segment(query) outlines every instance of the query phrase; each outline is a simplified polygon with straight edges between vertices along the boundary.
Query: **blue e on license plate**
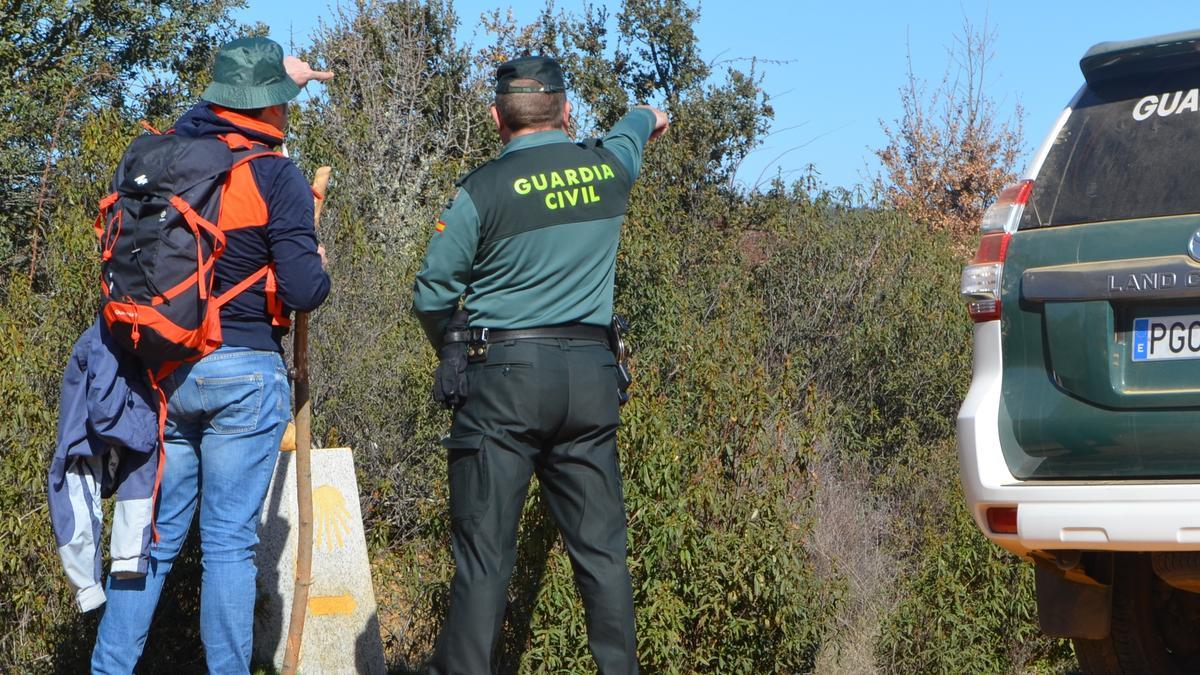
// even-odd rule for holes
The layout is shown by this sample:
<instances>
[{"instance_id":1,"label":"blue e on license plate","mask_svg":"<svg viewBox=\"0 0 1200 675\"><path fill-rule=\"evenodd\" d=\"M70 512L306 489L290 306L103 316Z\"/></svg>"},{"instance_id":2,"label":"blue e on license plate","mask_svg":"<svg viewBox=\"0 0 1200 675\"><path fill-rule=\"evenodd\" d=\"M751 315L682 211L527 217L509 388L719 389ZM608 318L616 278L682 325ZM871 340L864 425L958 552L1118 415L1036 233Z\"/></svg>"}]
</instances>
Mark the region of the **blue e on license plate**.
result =
<instances>
[{"instance_id":1,"label":"blue e on license plate","mask_svg":"<svg viewBox=\"0 0 1200 675\"><path fill-rule=\"evenodd\" d=\"M1131 356L1133 361L1167 360L1172 359L1200 359L1200 315L1179 315L1174 316L1139 318L1134 320Z\"/></svg>"}]
</instances>

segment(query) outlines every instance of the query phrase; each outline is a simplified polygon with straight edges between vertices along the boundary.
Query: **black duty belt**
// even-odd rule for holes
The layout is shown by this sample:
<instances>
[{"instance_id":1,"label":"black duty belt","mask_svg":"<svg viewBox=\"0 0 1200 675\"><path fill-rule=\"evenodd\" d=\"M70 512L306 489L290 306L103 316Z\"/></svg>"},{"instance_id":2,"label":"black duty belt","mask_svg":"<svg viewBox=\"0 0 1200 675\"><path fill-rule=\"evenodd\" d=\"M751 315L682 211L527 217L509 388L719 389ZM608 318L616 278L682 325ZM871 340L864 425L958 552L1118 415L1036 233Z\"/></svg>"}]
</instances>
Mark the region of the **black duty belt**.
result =
<instances>
[{"instance_id":1,"label":"black duty belt","mask_svg":"<svg viewBox=\"0 0 1200 675\"><path fill-rule=\"evenodd\" d=\"M570 324L558 326L505 330L485 328L471 328L467 330L448 332L444 339L448 342L489 343L493 344L505 341L527 339L575 339L590 340L605 343L609 343L609 333L607 327L583 324Z\"/></svg>"},{"instance_id":2,"label":"black duty belt","mask_svg":"<svg viewBox=\"0 0 1200 675\"><path fill-rule=\"evenodd\" d=\"M633 380L629 362L629 351L625 336L629 329L629 322L621 315L614 315L608 327L577 323L554 326L507 330L499 330L481 327L471 328L465 326L465 312L459 309L451 323L459 330L447 330L443 336L444 345L466 345L448 350L439 348L439 355L442 360L438 372L442 373L448 364L454 364L456 369L452 374L459 382L453 390L445 387L442 377L435 386L435 398L451 407L461 406L466 397L464 351L467 363L486 363L490 346L495 343L526 339L576 339L605 343L613 353L616 361L616 378L618 401L622 405L630 399L629 389Z\"/></svg>"},{"instance_id":3,"label":"black duty belt","mask_svg":"<svg viewBox=\"0 0 1200 675\"><path fill-rule=\"evenodd\" d=\"M476 330L486 331L486 340L493 343L511 340L547 338L592 340L603 342L608 342L608 332L606 327L581 324L572 324L560 326L508 330L478 329Z\"/></svg>"}]
</instances>

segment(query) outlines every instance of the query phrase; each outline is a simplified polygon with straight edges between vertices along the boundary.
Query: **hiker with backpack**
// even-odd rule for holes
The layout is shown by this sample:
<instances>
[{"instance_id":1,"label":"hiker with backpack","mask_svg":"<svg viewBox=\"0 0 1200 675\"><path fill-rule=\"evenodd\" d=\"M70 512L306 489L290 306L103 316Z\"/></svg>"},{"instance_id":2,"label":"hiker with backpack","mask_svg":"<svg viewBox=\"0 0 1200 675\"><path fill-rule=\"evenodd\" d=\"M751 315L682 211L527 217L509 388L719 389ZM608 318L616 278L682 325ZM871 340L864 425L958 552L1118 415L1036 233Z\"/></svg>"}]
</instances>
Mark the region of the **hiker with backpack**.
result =
<instances>
[{"instance_id":1,"label":"hiker with backpack","mask_svg":"<svg viewBox=\"0 0 1200 675\"><path fill-rule=\"evenodd\" d=\"M101 329L143 368L152 390L150 403L158 408L158 460L153 497L152 544L143 574L110 574L99 601L105 604L92 657L93 673L131 673L140 657L164 581L183 544L198 509L203 565L200 626L209 673L249 673L255 597L257 525L290 412L290 387L280 344L292 310L311 311L324 301L331 286L315 231L313 193L297 166L274 149L283 143L288 104L309 80L327 81L333 73L314 71L266 38L243 38L222 46L216 55L212 84L167 133L142 135L130 145L115 174L112 193L103 200L96 230L101 242Z\"/></svg>"}]
</instances>

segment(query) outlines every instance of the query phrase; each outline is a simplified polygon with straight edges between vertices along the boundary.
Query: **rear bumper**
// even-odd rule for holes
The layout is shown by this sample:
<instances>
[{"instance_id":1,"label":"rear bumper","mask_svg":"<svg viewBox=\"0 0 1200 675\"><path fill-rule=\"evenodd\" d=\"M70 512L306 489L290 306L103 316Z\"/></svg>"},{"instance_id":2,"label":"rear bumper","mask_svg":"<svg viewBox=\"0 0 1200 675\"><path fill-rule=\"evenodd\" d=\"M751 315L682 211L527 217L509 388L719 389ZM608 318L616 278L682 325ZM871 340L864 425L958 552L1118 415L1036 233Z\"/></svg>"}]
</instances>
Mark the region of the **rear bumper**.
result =
<instances>
[{"instance_id":1,"label":"rear bumper","mask_svg":"<svg viewBox=\"0 0 1200 675\"><path fill-rule=\"evenodd\" d=\"M1003 459L998 430L1001 389L1000 321L992 321L974 326L974 378L957 420L960 475L968 504L975 521L989 539L1020 556L1034 550L1074 549L1116 551L1149 551L1200 550L1200 483L1111 481L1099 482L1020 481L1012 475ZM1017 535L992 533L986 523L986 509L993 506L1018 506Z\"/></svg>"}]
</instances>

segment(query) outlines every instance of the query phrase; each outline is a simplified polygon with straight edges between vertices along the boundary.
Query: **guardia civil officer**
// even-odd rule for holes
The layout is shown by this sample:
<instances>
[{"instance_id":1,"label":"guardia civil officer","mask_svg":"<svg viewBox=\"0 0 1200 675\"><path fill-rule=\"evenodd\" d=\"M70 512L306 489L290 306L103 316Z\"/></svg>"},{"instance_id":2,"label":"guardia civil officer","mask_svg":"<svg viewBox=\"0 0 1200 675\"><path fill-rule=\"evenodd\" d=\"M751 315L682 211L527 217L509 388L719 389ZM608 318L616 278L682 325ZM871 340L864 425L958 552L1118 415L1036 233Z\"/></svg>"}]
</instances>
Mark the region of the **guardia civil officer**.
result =
<instances>
[{"instance_id":1,"label":"guardia civil officer","mask_svg":"<svg viewBox=\"0 0 1200 675\"><path fill-rule=\"evenodd\" d=\"M614 271L621 226L646 143L668 129L667 115L646 105L633 109L602 139L576 144L568 136L570 109L560 64L547 57L523 57L499 65L491 114L505 146L499 156L460 179L458 192L438 222L415 286L414 310L441 358L434 396L456 408L447 446L453 552L456 564L447 618L436 645L430 672L437 675L488 673L506 605L506 589L515 559L517 527L531 476L537 474L545 501L561 531L584 603L591 653L603 675L638 672L631 583L626 561L626 523L615 439L618 422L618 375L606 328L612 319Z\"/></svg>"}]
</instances>

